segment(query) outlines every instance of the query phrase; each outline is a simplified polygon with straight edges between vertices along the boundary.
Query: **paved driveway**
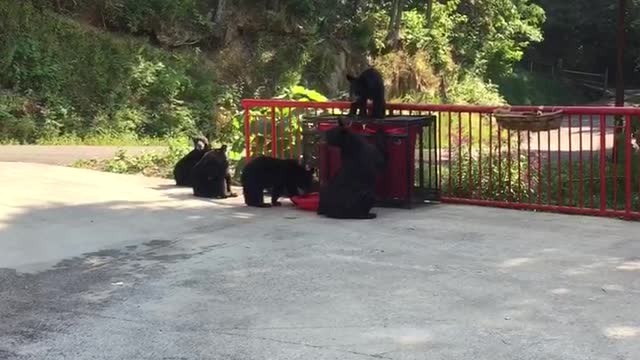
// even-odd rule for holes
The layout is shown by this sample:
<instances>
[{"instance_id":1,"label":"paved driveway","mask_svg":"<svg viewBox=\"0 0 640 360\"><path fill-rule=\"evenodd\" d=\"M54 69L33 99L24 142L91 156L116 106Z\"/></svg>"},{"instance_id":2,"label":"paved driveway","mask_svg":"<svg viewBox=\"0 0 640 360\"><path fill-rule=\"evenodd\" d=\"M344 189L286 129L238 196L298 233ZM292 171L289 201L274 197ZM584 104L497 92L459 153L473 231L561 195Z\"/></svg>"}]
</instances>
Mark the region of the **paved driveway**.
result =
<instances>
[{"instance_id":1,"label":"paved driveway","mask_svg":"<svg viewBox=\"0 0 640 360\"><path fill-rule=\"evenodd\" d=\"M161 152L167 148L156 146L125 146L121 147L113 146L55 146L33 145L0 145L0 162L25 162L58 165L69 165L80 159L96 159L100 160L109 159L113 157L117 151L121 149L126 150L128 154L137 155L147 152Z\"/></svg>"},{"instance_id":2,"label":"paved driveway","mask_svg":"<svg viewBox=\"0 0 640 360\"><path fill-rule=\"evenodd\" d=\"M333 221L285 206L279 209L246 209L239 200L205 201L193 199L187 190L173 188L169 181L42 165L0 162L0 359L476 359L480 360L519 359L606 360L637 359L640 352L640 224L614 220L445 205L426 207L412 211L381 209L376 221Z\"/></svg>"}]
</instances>

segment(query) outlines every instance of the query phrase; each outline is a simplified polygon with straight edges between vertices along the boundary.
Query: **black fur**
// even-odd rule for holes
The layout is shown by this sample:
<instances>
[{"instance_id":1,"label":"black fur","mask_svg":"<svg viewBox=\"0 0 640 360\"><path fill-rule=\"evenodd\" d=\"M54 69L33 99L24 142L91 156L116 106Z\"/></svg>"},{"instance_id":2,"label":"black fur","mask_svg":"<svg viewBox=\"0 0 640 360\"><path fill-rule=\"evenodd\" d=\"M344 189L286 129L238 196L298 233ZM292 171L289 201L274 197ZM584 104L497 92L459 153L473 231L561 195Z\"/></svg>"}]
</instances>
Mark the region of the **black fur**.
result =
<instances>
[{"instance_id":1,"label":"black fur","mask_svg":"<svg viewBox=\"0 0 640 360\"><path fill-rule=\"evenodd\" d=\"M354 115L358 112L360 117L367 117L367 101L372 100L372 110L371 117L378 119L385 117L385 106L386 108L384 82L380 73L375 68L369 68L356 77L348 74L347 77L350 83L350 96L352 102L349 115Z\"/></svg>"},{"instance_id":2,"label":"black fur","mask_svg":"<svg viewBox=\"0 0 640 360\"><path fill-rule=\"evenodd\" d=\"M325 133L327 145L341 148L341 167L338 172L320 192L319 207L317 213L331 218L346 219L372 219L377 216L371 210L375 204L375 185L376 177L385 164L383 149L385 137L382 129L378 131L376 138L377 142L376 146L371 144L363 137L354 133L340 120L338 126L329 130Z\"/></svg>"},{"instance_id":3,"label":"black fur","mask_svg":"<svg viewBox=\"0 0 640 360\"><path fill-rule=\"evenodd\" d=\"M193 192L195 197L215 198L219 199L238 196L231 191L231 176L229 170L229 165L226 153L227 148L225 144L220 148L211 150L205 154L199 162L194 166L192 174L193 182Z\"/></svg>"},{"instance_id":4,"label":"black fur","mask_svg":"<svg viewBox=\"0 0 640 360\"><path fill-rule=\"evenodd\" d=\"M173 171L175 181L177 186L192 186L193 183L192 178L192 172L194 167L211 148L208 140L204 137L194 137L192 140L194 145L194 149L177 162Z\"/></svg>"},{"instance_id":5,"label":"black fur","mask_svg":"<svg viewBox=\"0 0 640 360\"><path fill-rule=\"evenodd\" d=\"M246 206L263 207L277 206L281 205L278 201L279 197L285 194L291 196L299 194L299 188L305 194L309 192L312 186L313 178L313 170L305 167L295 160L289 159L285 160L264 156L260 156L250 161L245 167L241 175L241 179ZM271 205L265 204L263 196L265 189L269 189L271 193Z\"/></svg>"}]
</instances>

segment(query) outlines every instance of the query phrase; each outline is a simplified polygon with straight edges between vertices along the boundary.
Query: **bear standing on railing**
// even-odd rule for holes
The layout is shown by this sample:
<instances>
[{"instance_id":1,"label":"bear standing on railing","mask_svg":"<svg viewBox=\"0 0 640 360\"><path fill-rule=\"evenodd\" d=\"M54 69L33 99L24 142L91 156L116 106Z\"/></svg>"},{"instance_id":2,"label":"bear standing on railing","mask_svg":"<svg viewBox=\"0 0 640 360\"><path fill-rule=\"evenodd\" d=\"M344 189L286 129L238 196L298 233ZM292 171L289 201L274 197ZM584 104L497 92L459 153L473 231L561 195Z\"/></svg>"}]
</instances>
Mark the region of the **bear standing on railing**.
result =
<instances>
[{"instance_id":1,"label":"bear standing on railing","mask_svg":"<svg viewBox=\"0 0 640 360\"><path fill-rule=\"evenodd\" d=\"M349 115L356 115L367 118L367 101L372 100L372 110L371 117L375 119L380 119L385 117L385 91L383 78L377 70L371 67L364 71L357 77L348 74L347 77L350 83L350 97L352 102Z\"/></svg>"}]
</instances>

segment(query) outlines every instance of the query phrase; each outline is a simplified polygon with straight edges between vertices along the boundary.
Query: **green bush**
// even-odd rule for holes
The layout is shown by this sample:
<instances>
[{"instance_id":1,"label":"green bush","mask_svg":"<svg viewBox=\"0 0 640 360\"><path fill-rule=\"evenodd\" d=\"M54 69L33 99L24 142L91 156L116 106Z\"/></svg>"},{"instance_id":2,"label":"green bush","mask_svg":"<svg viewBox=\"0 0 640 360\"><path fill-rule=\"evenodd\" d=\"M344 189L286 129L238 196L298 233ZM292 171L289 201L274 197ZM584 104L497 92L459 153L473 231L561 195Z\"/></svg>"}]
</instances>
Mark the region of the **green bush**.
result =
<instances>
[{"instance_id":1,"label":"green bush","mask_svg":"<svg viewBox=\"0 0 640 360\"><path fill-rule=\"evenodd\" d=\"M442 164L442 184L443 190L448 196L486 200L507 201L531 201L535 199L538 180L537 162L523 154L518 154L518 144L515 136L508 137L507 131L502 131L500 144L494 139L491 145L484 139L481 147L473 147L469 150L468 143L469 139L468 135L464 135L459 143L455 137L448 164ZM511 147L506 146L511 140Z\"/></svg>"},{"instance_id":2,"label":"green bush","mask_svg":"<svg viewBox=\"0 0 640 360\"><path fill-rule=\"evenodd\" d=\"M191 143L187 137L182 137L169 141L169 149L164 152L150 152L135 156L130 155L124 150L119 150L113 158L105 161L91 160L80 160L71 165L74 167L85 168L115 173L126 174L142 174L146 176L169 178L173 177L173 169L178 160L188 153L191 149Z\"/></svg>"},{"instance_id":3,"label":"green bush","mask_svg":"<svg viewBox=\"0 0 640 360\"><path fill-rule=\"evenodd\" d=\"M0 86L33 100L43 109L36 119L24 117L24 123L37 126L22 125L14 131L8 128L16 125L14 120L5 120L0 134L3 139L17 136L19 141L26 142L72 135L82 138L100 133L136 134L142 137L161 137L173 134L201 131L212 137L217 133L213 121L219 89L215 85L215 72L195 50L170 53L155 49L144 42L129 38L116 38L49 12L36 9L29 1L5 4L0 7L0 61ZM22 115L14 113L14 117L22 122Z\"/></svg>"},{"instance_id":4,"label":"green bush","mask_svg":"<svg viewBox=\"0 0 640 360\"><path fill-rule=\"evenodd\" d=\"M501 105L505 104L505 101L499 92L497 86L481 79L482 78L469 74L463 76L459 81L453 84L449 92L447 100L451 103L458 104L487 105Z\"/></svg>"}]
</instances>

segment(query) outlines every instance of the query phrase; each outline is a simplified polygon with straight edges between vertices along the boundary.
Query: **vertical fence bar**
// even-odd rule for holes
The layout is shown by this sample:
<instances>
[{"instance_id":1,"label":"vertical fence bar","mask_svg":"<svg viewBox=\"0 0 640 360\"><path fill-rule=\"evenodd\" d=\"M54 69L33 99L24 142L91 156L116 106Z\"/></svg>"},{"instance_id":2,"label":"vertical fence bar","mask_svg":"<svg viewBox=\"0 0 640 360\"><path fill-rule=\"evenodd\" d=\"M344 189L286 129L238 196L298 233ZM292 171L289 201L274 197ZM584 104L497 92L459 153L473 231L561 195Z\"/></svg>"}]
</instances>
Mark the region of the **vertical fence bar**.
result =
<instances>
[{"instance_id":1,"label":"vertical fence bar","mask_svg":"<svg viewBox=\"0 0 640 360\"><path fill-rule=\"evenodd\" d=\"M541 144L541 133L537 131L537 159L538 185L537 204L541 206L542 200L542 186L543 182L542 173L542 161L543 163Z\"/></svg>"},{"instance_id":2,"label":"vertical fence bar","mask_svg":"<svg viewBox=\"0 0 640 360\"><path fill-rule=\"evenodd\" d=\"M528 203L532 202L531 192L532 192L531 170L531 133L529 129L527 132L527 197Z\"/></svg>"},{"instance_id":3,"label":"vertical fence bar","mask_svg":"<svg viewBox=\"0 0 640 360\"><path fill-rule=\"evenodd\" d=\"M264 134L263 149L263 155L267 155L267 135L268 131L266 118L263 118L263 130Z\"/></svg>"},{"instance_id":4,"label":"vertical fence bar","mask_svg":"<svg viewBox=\"0 0 640 360\"><path fill-rule=\"evenodd\" d=\"M277 136L276 115L276 109L275 107L271 107L271 152L272 156L277 157L277 148L278 150L277 143ZM265 130L265 136L266 134L266 129ZM265 126L266 127L266 123Z\"/></svg>"},{"instance_id":5,"label":"vertical fence bar","mask_svg":"<svg viewBox=\"0 0 640 360\"><path fill-rule=\"evenodd\" d=\"M244 108L244 122L245 144L245 156L247 160L247 161L251 159L251 138L250 115L250 109L247 105Z\"/></svg>"},{"instance_id":6,"label":"vertical fence bar","mask_svg":"<svg viewBox=\"0 0 640 360\"><path fill-rule=\"evenodd\" d=\"M572 159L573 155L572 142L572 116L573 115L569 114L568 118L568 122L569 152L568 165L569 169L568 174L568 197L569 201L568 206L574 206L573 195L573 163Z\"/></svg>"},{"instance_id":7,"label":"vertical fence bar","mask_svg":"<svg viewBox=\"0 0 640 360\"><path fill-rule=\"evenodd\" d=\"M551 147L551 132L547 130L547 205L551 205L551 181L552 174Z\"/></svg>"},{"instance_id":8,"label":"vertical fence bar","mask_svg":"<svg viewBox=\"0 0 640 360\"><path fill-rule=\"evenodd\" d=\"M605 115L600 115L600 162L599 166L600 174L600 213L603 214L606 209L606 149L606 119Z\"/></svg>"},{"instance_id":9,"label":"vertical fence bar","mask_svg":"<svg viewBox=\"0 0 640 360\"><path fill-rule=\"evenodd\" d=\"M613 210L618 210L618 171L619 151L620 151L618 142L619 134L620 134L619 130L622 131L621 127L618 125L618 121L614 119L614 135L613 139L614 143L614 147L612 155L612 164L613 162L612 171L612 183L613 191L612 202L612 206Z\"/></svg>"},{"instance_id":10,"label":"vertical fence bar","mask_svg":"<svg viewBox=\"0 0 640 360\"><path fill-rule=\"evenodd\" d=\"M493 115L489 113L489 168L488 166L489 172L489 176L488 180L489 184L488 183L489 190L488 194L491 194L493 189Z\"/></svg>"},{"instance_id":11,"label":"vertical fence bar","mask_svg":"<svg viewBox=\"0 0 640 360\"><path fill-rule=\"evenodd\" d=\"M462 191L462 117L460 112L458 112L458 116L457 120L458 124L458 143L456 147L457 148L458 156L458 181L457 188L458 194L459 196L461 189Z\"/></svg>"},{"instance_id":12,"label":"vertical fence bar","mask_svg":"<svg viewBox=\"0 0 640 360\"><path fill-rule=\"evenodd\" d=\"M277 150L279 154L278 156L283 159L285 158L285 150L287 142L285 136L285 130L286 122L283 115L284 108L278 108L280 113L280 117L276 119L276 127L278 135Z\"/></svg>"},{"instance_id":13,"label":"vertical fence bar","mask_svg":"<svg viewBox=\"0 0 640 360\"><path fill-rule=\"evenodd\" d=\"M452 169L452 136L451 131L452 127L451 122L451 112L448 112L448 141L449 139L448 145L449 149L448 154L448 170L449 168L448 177L448 188L449 194L452 194L452 176L453 178Z\"/></svg>"},{"instance_id":14,"label":"vertical fence bar","mask_svg":"<svg viewBox=\"0 0 640 360\"><path fill-rule=\"evenodd\" d=\"M469 194L470 197L473 197L474 191L473 192L472 181L472 146L473 142L472 137L472 123L471 112L468 113L469 136L468 143L469 141L469 157L467 186L467 190Z\"/></svg>"},{"instance_id":15,"label":"vertical fence bar","mask_svg":"<svg viewBox=\"0 0 640 360\"><path fill-rule=\"evenodd\" d=\"M583 157L583 150L584 152L583 143L583 116L584 115L580 114L579 119L579 136L580 134L579 143L579 150L580 148L579 157L579 172L580 176L579 183L579 200L578 204L580 208L584 208L584 180Z\"/></svg>"},{"instance_id":16,"label":"vertical fence bar","mask_svg":"<svg viewBox=\"0 0 640 360\"><path fill-rule=\"evenodd\" d=\"M595 209L595 195L594 182L595 178L594 165L594 156L593 141L593 137L594 133L593 132L594 122L593 115L590 115L590 207Z\"/></svg>"},{"instance_id":17,"label":"vertical fence bar","mask_svg":"<svg viewBox=\"0 0 640 360\"><path fill-rule=\"evenodd\" d=\"M288 130L289 152L289 158L295 158L300 157L301 153L294 154L294 142L293 137L294 139L293 132L298 132L297 127L293 126L292 117L293 119L293 110L290 106L288 109Z\"/></svg>"},{"instance_id":18,"label":"vertical fence bar","mask_svg":"<svg viewBox=\"0 0 640 360\"><path fill-rule=\"evenodd\" d=\"M482 156L483 148L482 139L483 119L483 115L482 113L478 113L479 119L479 127L478 142L479 146L478 157L478 172L479 174L477 187L478 185L478 192L480 196L480 198L484 198L483 194L482 193L482 177L483 173L482 168Z\"/></svg>"},{"instance_id":19,"label":"vertical fence bar","mask_svg":"<svg viewBox=\"0 0 640 360\"><path fill-rule=\"evenodd\" d=\"M296 123L298 123L297 130L295 133L296 148L298 156L303 155L304 155L304 152L305 148L303 144L303 133L302 133L304 129L302 125L302 123L299 118ZM306 115L307 110L305 107L304 112L300 112L304 115Z\"/></svg>"},{"instance_id":20,"label":"vertical fence bar","mask_svg":"<svg viewBox=\"0 0 640 360\"><path fill-rule=\"evenodd\" d=\"M501 127L499 123L497 123L497 143L498 141L497 156L498 156L497 161L498 171L497 176L498 186L502 187L503 186L502 181L502 150ZM496 200L498 199L493 199Z\"/></svg>"},{"instance_id":21,"label":"vertical fence bar","mask_svg":"<svg viewBox=\"0 0 640 360\"><path fill-rule=\"evenodd\" d=\"M436 168L436 186L438 189L442 189L442 178L441 180L442 172L439 168L442 166L442 113L438 111L434 124L437 128L437 135L436 135L434 131L434 136L437 136L434 146L435 151L437 151L437 155L438 159Z\"/></svg>"},{"instance_id":22,"label":"vertical fence bar","mask_svg":"<svg viewBox=\"0 0 640 360\"><path fill-rule=\"evenodd\" d=\"M254 126L255 142L254 149L255 147L254 156L259 154L264 154L264 147L266 143L266 141L264 137L263 138L263 146L262 153L260 151L260 144L258 140L260 139L260 121L262 120L262 116L260 115L256 115L253 119Z\"/></svg>"},{"instance_id":23,"label":"vertical fence bar","mask_svg":"<svg viewBox=\"0 0 640 360\"><path fill-rule=\"evenodd\" d=\"M418 143L419 148L418 153L419 157L418 162L419 160L419 187L422 192L424 185L424 130L423 132L424 127L421 125L419 125L418 133L419 139L419 145ZM412 165L415 169L415 155L413 160L412 158L411 161ZM429 154L429 161L430 159L430 152ZM431 173L429 173L429 174L431 178ZM430 165L430 160L429 163ZM416 184L411 184L414 185Z\"/></svg>"},{"instance_id":24,"label":"vertical fence bar","mask_svg":"<svg viewBox=\"0 0 640 360\"><path fill-rule=\"evenodd\" d=\"M631 135L632 129L631 122L631 118L629 114L625 118L625 213L629 216L631 212L632 206L632 182L633 178L632 169L632 160L633 156L632 152Z\"/></svg>"},{"instance_id":25,"label":"vertical fence bar","mask_svg":"<svg viewBox=\"0 0 640 360\"><path fill-rule=\"evenodd\" d=\"M517 178L518 184L517 182L518 196L518 202L522 202L521 173L521 153L520 144L521 138L520 131L517 131L517 141L518 145L517 154Z\"/></svg>"},{"instance_id":26,"label":"vertical fence bar","mask_svg":"<svg viewBox=\"0 0 640 360\"><path fill-rule=\"evenodd\" d=\"M512 164L511 141L511 130L507 129L507 168L506 172L507 176L507 188L508 190L506 200L508 201L512 201L513 199L511 198L512 190L511 174L512 168Z\"/></svg>"},{"instance_id":27,"label":"vertical fence bar","mask_svg":"<svg viewBox=\"0 0 640 360\"><path fill-rule=\"evenodd\" d=\"M557 205L561 206L563 205L562 196L562 161L561 156L562 158L561 135L561 128L557 129L558 134L557 139L558 140L557 147L557 164L558 176L557 191Z\"/></svg>"}]
</instances>

